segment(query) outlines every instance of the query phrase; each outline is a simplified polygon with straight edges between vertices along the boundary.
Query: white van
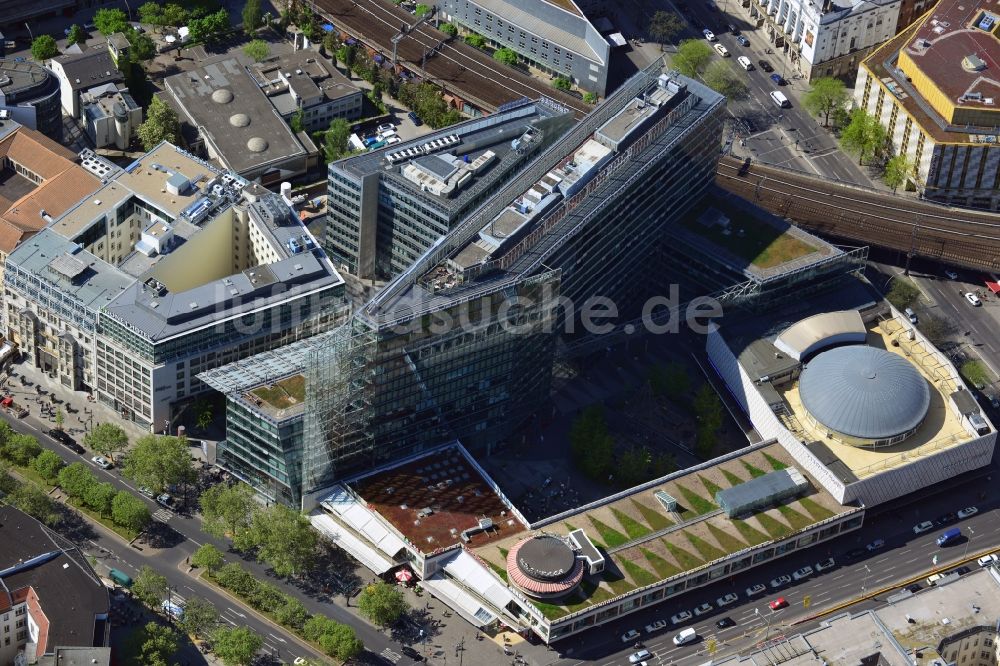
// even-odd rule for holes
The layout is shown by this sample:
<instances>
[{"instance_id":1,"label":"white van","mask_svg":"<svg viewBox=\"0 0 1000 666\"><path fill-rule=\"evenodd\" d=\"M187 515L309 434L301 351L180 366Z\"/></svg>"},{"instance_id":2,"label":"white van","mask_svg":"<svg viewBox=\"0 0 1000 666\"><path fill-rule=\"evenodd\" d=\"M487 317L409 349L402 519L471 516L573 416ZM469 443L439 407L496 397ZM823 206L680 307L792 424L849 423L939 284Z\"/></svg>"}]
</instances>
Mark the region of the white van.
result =
<instances>
[{"instance_id":1,"label":"white van","mask_svg":"<svg viewBox=\"0 0 1000 666\"><path fill-rule=\"evenodd\" d=\"M781 108L790 108L791 104L787 98L782 92L778 91L770 91L770 97L777 106Z\"/></svg>"},{"instance_id":2,"label":"white van","mask_svg":"<svg viewBox=\"0 0 1000 666\"><path fill-rule=\"evenodd\" d=\"M745 56L738 56L737 61L741 67L747 71L753 71L755 68L752 62L749 57Z\"/></svg>"},{"instance_id":3,"label":"white van","mask_svg":"<svg viewBox=\"0 0 1000 666\"><path fill-rule=\"evenodd\" d=\"M675 636L673 638L673 643L677 646L684 645L694 641L697 637L697 633L695 629L690 627L683 630Z\"/></svg>"}]
</instances>

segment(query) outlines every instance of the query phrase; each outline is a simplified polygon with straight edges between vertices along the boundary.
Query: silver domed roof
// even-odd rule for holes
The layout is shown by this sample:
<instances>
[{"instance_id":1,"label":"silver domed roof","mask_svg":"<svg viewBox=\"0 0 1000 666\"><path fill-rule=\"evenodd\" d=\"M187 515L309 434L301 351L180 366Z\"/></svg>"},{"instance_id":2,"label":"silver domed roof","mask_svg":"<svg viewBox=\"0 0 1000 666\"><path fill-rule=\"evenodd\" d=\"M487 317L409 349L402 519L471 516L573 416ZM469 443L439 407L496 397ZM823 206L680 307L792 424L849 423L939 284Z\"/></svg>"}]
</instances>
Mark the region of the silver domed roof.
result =
<instances>
[{"instance_id":1,"label":"silver domed roof","mask_svg":"<svg viewBox=\"0 0 1000 666\"><path fill-rule=\"evenodd\" d=\"M260 137L252 137L247 142L247 149L255 153L264 152L268 147L268 142L264 139Z\"/></svg>"},{"instance_id":2,"label":"silver domed roof","mask_svg":"<svg viewBox=\"0 0 1000 666\"><path fill-rule=\"evenodd\" d=\"M908 432L920 424L926 416L930 402L930 390L927 382L910 362L898 355L878 348L860 345L835 348L822 352L805 365L800 377L799 391L803 405L817 421L835 432L862 439L884 439Z\"/></svg>"},{"instance_id":3,"label":"silver domed roof","mask_svg":"<svg viewBox=\"0 0 1000 666\"><path fill-rule=\"evenodd\" d=\"M227 89L221 88L214 91L211 96L212 100L221 104L226 104L232 101L234 97L232 92Z\"/></svg>"},{"instance_id":4,"label":"silver domed roof","mask_svg":"<svg viewBox=\"0 0 1000 666\"><path fill-rule=\"evenodd\" d=\"M236 113L231 116L229 120L230 124L236 127L245 127L249 125L251 121L249 115L242 113Z\"/></svg>"}]
</instances>

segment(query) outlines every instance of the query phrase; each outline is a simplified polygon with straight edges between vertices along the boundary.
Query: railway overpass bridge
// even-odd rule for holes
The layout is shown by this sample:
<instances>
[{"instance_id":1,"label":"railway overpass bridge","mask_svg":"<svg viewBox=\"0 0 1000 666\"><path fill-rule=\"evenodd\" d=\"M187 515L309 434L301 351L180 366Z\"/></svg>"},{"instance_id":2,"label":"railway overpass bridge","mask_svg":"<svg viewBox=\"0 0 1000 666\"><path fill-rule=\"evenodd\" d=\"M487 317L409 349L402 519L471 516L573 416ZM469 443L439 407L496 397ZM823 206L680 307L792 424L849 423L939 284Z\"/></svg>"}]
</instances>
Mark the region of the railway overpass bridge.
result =
<instances>
[{"instance_id":1,"label":"railway overpass bridge","mask_svg":"<svg viewBox=\"0 0 1000 666\"><path fill-rule=\"evenodd\" d=\"M911 257L920 257L977 270L1000 271L1000 214L949 207L771 166L752 163L747 169L742 160L725 155L718 164L716 183L722 190L745 199L812 232L859 244L878 246L906 253Z\"/></svg>"}]
</instances>

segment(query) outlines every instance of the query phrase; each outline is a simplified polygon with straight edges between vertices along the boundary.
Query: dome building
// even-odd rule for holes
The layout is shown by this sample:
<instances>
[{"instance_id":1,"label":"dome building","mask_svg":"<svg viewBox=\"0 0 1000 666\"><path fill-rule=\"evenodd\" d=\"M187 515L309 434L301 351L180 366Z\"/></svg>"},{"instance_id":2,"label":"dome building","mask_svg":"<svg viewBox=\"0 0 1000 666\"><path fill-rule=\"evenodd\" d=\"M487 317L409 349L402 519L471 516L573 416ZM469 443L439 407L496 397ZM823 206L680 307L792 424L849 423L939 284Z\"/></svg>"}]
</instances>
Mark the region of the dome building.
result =
<instances>
[{"instance_id":1,"label":"dome building","mask_svg":"<svg viewBox=\"0 0 1000 666\"><path fill-rule=\"evenodd\" d=\"M920 372L904 357L876 347L852 345L822 351L804 366L800 377L799 394L808 418L813 425L840 442L854 446L875 448L899 443L915 433L926 417L930 404L930 388Z\"/></svg>"},{"instance_id":2,"label":"dome building","mask_svg":"<svg viewBox=\"0 0 1000 666\"><path fill-rule=\"evenodd\" d=\"M512 547L507 554L506 563L509 580L519 590L530 597L537 599L552 599L564 597L574 591L578 587L584 576L584 560L578 557L571 541L552 534L540 534L522 540Z\"/></svg>"}]
</instances>

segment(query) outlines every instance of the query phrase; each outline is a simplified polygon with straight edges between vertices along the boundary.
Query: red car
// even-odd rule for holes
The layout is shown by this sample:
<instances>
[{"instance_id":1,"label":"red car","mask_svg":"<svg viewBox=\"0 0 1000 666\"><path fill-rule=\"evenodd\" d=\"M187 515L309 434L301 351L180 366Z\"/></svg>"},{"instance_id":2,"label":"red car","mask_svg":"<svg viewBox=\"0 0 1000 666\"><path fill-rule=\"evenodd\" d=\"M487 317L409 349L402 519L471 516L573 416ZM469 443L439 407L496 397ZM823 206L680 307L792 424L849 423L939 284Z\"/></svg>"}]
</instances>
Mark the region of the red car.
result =
<instances>
[{"instance_id":1,"label":"red car","mask_svg":"<svg viewBox=\"0 0 1000 666\"><path fill-rule=\"evenodd\" d=\"M784 597L779 597L769 603L769 608L773 611L779 610L788 606L788 603Z\"/></svg>"}]
</instances>

